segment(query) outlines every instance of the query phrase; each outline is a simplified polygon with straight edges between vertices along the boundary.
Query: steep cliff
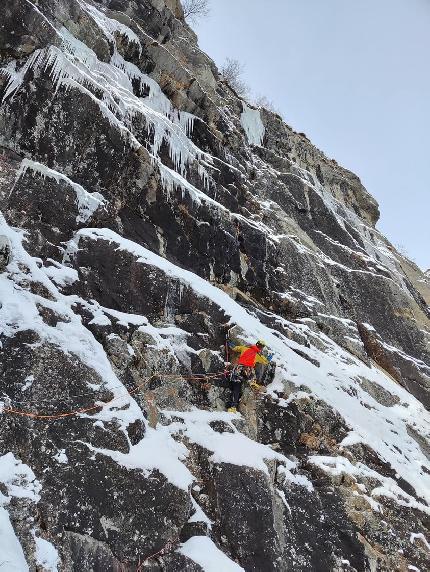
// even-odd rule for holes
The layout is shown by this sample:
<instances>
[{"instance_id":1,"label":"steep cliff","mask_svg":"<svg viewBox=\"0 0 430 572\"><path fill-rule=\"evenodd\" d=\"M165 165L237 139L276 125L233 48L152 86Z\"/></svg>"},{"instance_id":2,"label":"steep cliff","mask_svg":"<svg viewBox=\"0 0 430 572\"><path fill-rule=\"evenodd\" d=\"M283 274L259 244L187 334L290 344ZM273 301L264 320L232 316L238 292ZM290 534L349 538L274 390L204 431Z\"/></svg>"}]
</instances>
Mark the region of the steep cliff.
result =
<instances>
[{"instance_id":1,"label":"steep cliff","mask_svg":"<svg viewBox=\"0 0 430 572\"><path fill-rule=\"evenodd\" d=\"M0 28L0 333L1 348L0 483L0 569L10 571L232 571L425 570L430 568L429 526L430 520L430 286L428 277L396 250L375 227L379 207L356 176L329 159L273 112L248 105L223 80L210 58L200 51L178 0L5 0ZM273 352L278 372L264 395L245 390L239 415L225 412L228 395L223 379L227 330L236 341L252 342L263 337Z\"/></svg>"}]
</instances>

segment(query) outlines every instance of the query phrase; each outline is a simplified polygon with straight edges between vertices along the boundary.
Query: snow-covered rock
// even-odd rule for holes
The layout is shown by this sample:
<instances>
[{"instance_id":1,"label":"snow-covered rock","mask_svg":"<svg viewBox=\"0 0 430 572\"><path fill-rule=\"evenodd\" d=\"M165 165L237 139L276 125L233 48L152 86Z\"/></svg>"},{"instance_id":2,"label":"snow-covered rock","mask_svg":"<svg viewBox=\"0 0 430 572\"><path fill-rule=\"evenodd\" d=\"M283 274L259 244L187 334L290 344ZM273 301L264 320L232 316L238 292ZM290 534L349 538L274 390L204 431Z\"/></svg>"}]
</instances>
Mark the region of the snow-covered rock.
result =
<instances>
[{"instance_id":1,"label":"snow-covered rock","mask_svg":"<svg viewBox=\"0 0 430 572\"><path fill-rule=\"evenodd\" d=\"M17 0L6 0L0 46L0 387L0 557L11 570L164 570L168 572L212 570L280 571L293 570L424 570L429 568L430 435L430 291L428 275L400 255L376 229L379 207L355 175L339 166L269 111L251 107L220 80L215 64L202 52L177 0ZM225 413L228 391L223 380L226 333L244 343L265 338L277 364L276 376L262 396L246 388L238 415Z\"/></svg>"}]
</instances>

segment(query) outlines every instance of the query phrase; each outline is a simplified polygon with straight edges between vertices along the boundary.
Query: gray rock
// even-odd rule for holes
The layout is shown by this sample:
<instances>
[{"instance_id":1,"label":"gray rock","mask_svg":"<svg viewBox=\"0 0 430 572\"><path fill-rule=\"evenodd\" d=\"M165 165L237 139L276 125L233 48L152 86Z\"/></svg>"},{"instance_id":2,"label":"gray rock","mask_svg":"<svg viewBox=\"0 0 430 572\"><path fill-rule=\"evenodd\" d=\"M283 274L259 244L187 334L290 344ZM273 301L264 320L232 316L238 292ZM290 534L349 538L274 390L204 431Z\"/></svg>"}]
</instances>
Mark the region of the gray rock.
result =
<instances>
[{"instance_id":1,"label":"gray rock","mask_svg":"<svg viewBox=\"0 0 430 572\"><path fill-rule=\"evenodd\" d=\"M8 238L4 236L0 236L0 272L4 271L12 259L11 248L10 242Z\"/></svg>"}]
</instances>

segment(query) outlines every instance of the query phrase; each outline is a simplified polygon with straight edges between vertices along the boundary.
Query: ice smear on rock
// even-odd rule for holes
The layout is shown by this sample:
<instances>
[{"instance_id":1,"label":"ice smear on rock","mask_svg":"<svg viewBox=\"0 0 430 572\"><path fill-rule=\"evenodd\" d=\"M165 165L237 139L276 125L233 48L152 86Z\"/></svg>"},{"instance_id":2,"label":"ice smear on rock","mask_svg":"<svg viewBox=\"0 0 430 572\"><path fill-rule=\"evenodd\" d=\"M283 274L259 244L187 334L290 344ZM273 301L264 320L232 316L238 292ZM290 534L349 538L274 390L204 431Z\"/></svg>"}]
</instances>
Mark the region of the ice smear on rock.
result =
<instances>
[{"instance_id":1,"label":"ice smear on rock","mask_svg":"<svg viewBox=\"0 0 430 572\"><path fill-rule=\"evenodd\" d=\"M85 2L80 2L81 6L87 11L102 30L106 36L111 42L115 43L115 33L118 33L126 38L130 43L134 43L138 48L141 54L142 47L139 39L135 32L128 27L117 20L108 17L93 6Z\"/></svg>"},{"instance_id":2,"label":"ice smear on rock","mask_svg":"<svg viewBox=\"0 0 430 572\"><path fill-rule=\"evenodd\" d=\"M132 63L125 60L115 48L110 63L100 62L93 51L77 39L66 28L60 30L67 53L62 57L60 52L55 55L54 74L55 81L60 83L72 79L76 84L91 90L96 94L99 89L103 94L103 101L115 116L128 130L133 131L132 123L135 116L140 115L146 118L151 129L152 144L149 150L158 163L158 155L164 141L168 143L170 156L176 170L184 176L187 165L194 161L198 161L198 169L206 187L208 175L200 160L211 163L211 156L203 152L194 145L188 137L192 130L195 118L192 114L176 110L156 82ZM91 7L91 15L95 17L97 23L106 22L113 22L109 27L113 30L117 22L106 17L95 8ZM132 82L138 82L143 93L145 87L150 92L144 97L135 96ZM68 60L73 64L72 68Z\"/></svg>"},{"instance_id":3,"label":"ice smear on rock","mask_svg":"<svg viewBox=\"0 0 430 572\"><path fill-rule=\"evenodd\" d=\"M243 107L243 111L241 115L241 124L246 134L249 144L259 146L262 144L265 133L265 128L261 118L261 114L259 110L250 108L245 102L242 102Z\"/></svg>"}]
</instances>

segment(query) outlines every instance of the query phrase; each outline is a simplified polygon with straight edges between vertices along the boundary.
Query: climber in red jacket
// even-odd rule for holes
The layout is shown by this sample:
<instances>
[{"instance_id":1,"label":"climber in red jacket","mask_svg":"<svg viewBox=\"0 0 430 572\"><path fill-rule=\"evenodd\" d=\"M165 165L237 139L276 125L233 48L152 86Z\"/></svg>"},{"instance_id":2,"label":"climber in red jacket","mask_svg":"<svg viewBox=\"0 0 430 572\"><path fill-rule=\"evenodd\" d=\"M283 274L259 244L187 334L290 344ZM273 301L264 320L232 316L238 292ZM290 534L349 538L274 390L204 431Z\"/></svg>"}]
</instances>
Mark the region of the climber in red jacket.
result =
<instances>
[{"instance_id":1,"label":"climber in red jacket","mask_svg":"<svg viewBox=\"0 0 430 572\"><path fill-rule=\"evenodd\" d=\"M227 412L236 413L243 390L243 382L249 382L251 387L255 389L262 389L256 380L254 367L258 363L266 365L270 362L266 357L261 354L266 345L265 341L259 340L255 345L249 346L231 344L230 346L233 352L240 354L238 362L233 369L230 378L230 386L232 393L230 403Z\"/></svg>"}]
</instances>

